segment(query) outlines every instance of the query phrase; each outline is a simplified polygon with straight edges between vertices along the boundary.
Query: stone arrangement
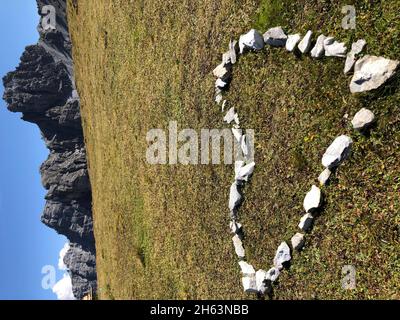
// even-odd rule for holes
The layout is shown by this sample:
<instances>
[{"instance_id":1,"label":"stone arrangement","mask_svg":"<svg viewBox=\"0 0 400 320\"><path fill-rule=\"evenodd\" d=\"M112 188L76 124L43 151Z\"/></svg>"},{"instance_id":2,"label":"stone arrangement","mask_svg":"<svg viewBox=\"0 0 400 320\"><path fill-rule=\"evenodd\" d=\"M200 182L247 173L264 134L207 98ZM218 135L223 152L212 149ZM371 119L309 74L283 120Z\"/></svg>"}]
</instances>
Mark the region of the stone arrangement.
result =
<instances>
[{"instance_id":1,"label":"stone arrangement","mask_svg":"<svg viewBox=\"0 0 400 320\"><path fill-rule=\"evenodd\" d=\"M332 57L345 58L344 74L349 74L354 68L354 73L350 83L350 93L364 92L378 88L394 75L399 62L381 57L366 55L358 60L358 56L366 46L366 41L362 39L352 44L351 49L348 53L345 43L339 42L332 37L321 35L313 42L313 32L309 30L303 37L299 34L286 35L280 26L270 29L263 35L253 29L247 33L240 36L239 41L230 41L228 51L223 54L223 62L214 69L213 74L217 79L215 85L216 91L215 100L218 105L222 105L222 112L224 112L226 101L223 96L223 92L228 90L229 84L232 79L233 65L237 62L240 55L261 50L267 45L274 47L284 47L288 52L298 51L304 54L309 54L313 58ZM305 233L310 231L314 222L315 215L320 212L323 201L323 195L319 186L313 185L303 201L304 213L298 224L299 231L290 240L291 247L284 241L278 246L272 265L268 271L260 269L256 271L252 265L245 261L245 250L243 242L244 234L243 227L239 222L238 211L243 201L242 190L251 177L255 168L255 162L248 160L249 151L246 142L246 136L241 133L239 116L233 106L226 113L224 121L229 124L233 123L232 132L235 138L241 147L244 160L234 162L235 179L230 188L229 200L230 220L230 229L233 235L232 239L235 252L239 259L239 264L242 274L242 284L245 292L261 295L269 294L272 290L272 286L277 280L281 271L290 265L292 258L292 250L301 251L306 243ZM353 140L344 134L335 139L327 149L322 158L322 164L324 169L318 178L320 186L326 185L335 169L350 156ZM375 121L375 117L372 111L363 108L356 114L351 122L354 129L361 132L369 128Z\"/></svg>"}]
</instances>

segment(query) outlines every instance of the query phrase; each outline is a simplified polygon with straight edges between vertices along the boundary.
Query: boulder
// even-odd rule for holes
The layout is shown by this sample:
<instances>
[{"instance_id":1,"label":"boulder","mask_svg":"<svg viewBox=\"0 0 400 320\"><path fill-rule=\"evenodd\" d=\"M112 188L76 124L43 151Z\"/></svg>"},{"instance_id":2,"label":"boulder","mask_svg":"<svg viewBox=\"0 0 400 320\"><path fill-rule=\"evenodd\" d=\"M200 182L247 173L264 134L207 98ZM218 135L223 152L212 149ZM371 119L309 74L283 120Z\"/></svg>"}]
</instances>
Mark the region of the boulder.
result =
<instances>
[{"instance_id":1,"label":"boulder","mask_svg":"<svg viewBox=\"0 0 400 320\"><path fill-rule=\"evenodd\" d=\"M224 63L220 63L213 71L213 75L218 78L222 78L226 77L229 73L229 67L226 66L228 65Z\"/></svg>"},{"instance_id":2,"label":"boulder","mask_svg":"<svg viewBox=\"0 0 400 320\"><path fill-rule=\"evenodd\" d=\"M347 55L345 63L344 72L344 74L346 74L350 72L353 68L356 61L356 59L357 55L361 53L364 48L366 44L366 42L363 38L352 44L351 50Z\"/></svg>"},{"instance_id":3,"label":"boulder","mask_svg":"<svg viewBox=\"0 0 400 320\"><path fill-rule=\"evenodd\" d=\"M255 162L251 162L237 169L236 173L235 178L237 181L245 181L247 182L253 173L255 166Z\"/></svg>"},{"instance_id":4,"label":"boulder","mask_svg":"<svg viewBox=\"0 0 400 320\"><path fill-rule=\"evenodd\" d=\"M308 213L314 212L316 210L321 206L322 202L322 197L321 190L317 186L313 185L310 190L306 195L304 199L303 204L305 211Z\"/></svg>"},{"instance_id":5,"label":"boulder","mask_svg":"<svg viewBox=\"0 0 400 320\"><path fill-rule=\"evenodd\" d=\"M351 138L345 135L340 135L342 136L337 137L334 141L328 148L324 154L322 158L322 163L324 167L331 169L338 166L343 161L350 155L352 144L353 143Z\"/></svg>"},{"instance_id":6,"label":"boulder","mask_svg":"<svg viewBox=\"0 0 400 320\"><path fill-rule=\"evenodd\" d=\"M305 232L309 231L311 229L313 222L313 217L310 213L306 213L300 220L298 227Z\"/></svg>"},{"instance_id":7,"label":"boulder","mask_svg":"<svg viewBox=\"0 0 400 320\"><path fill-rule=\"evenodd\" d=\"M325 56L330 57L346 57L347 47L346 49L345 43L341 43L337 41L336 41L331 37L329 37L324 40L324 44Z\"/></svg>"},{"instance_id":8,"label":"boulder","mask_svg":"<svg viewBox=\"0 0 400 320\"><path fill-rule=\"evenodd\" d=\"M286 242L282 242L279 246L276 252L273 263L274 263L274 265L277 269L282 270L285 264L289 262L291 259L290 249Z\"/></svg>"},{"instance_id":9,"label":"boulder","mask_svg":"<svg viewBox=\"0 0 400 320\"><path fill-rule=\"evenodd\" d=\"M331 170L328 168L327 168L319 175L318 180L319 181L321 186L322 186L326 185L331 175Z\"/></svg>"},{"instance_id":10,"label":"boulder","mask_svg":"<svg viewBox=\"0 0 400 320\"><path fill-rule=\"evenodd\" d=\"M319 35L321 36L318 36L316 43L314 47L311 51L311 57L316 58L321 58L324 54L325 51L324 46L324 42L326 38L324 35Z\"/></svg>"},{"instance_id":11,"label":"boulder","mask_svg":"<svg viewBox=\"0 0 400 320\"><path fill-rule=\"evenodd\" d=\"M298 49L299 49L301 53L305 54L306 53L310 50L311 44L312 31L309 30L303 38L298 45Z\"/></svg>"},{"instance_id":12,"label":"boulder","mask_svg":"<svg viewBox=\"0 0 400 320\"><path fill-rule=\"evenodd\" d=\"M215 83L215 87L222 89L226 88L228 84L228 83L219 78L218 78Z\"/></svg>"},{"instance_id":13,"label":"boulder","mask_svg":"<svg viewBox=\"0 0 400 320\"><path fill-rule=\"evenodd\" d=\"M255 275L249 275L251 276L246 276L242 277L242 282L243 288L246 293L258 293Z\"/></svg>"},{"instance_id":14,"label":"boulder","mask_svg":"<svg viewBox=\"0 0 400 320\"><path fill-rule=\"evenodd\" d=\"M289 35L287 39L286 44L285 46L287 51L292 52L295 48L296 46L299 42L301 38L301 35L299 34L291 34L293 35Z\"/></svg>"},{"instance_id":15,"label":"boulder","mask_svg":"<svg viewBox=\"0 0 400 320\"><path fill-rule=\"evenodd\" d=\"M257 271L255 276L256 280L256 284L258 293L264 295L268 288L268 285L266 280L267 272L261 269Z\"/></svg>"},{"instance_id":16,"label":"boulder","mask_svg":"<svg viewBox=\"0 0 400 320\"><path fill-rule=\"evenodd\" d=\"M272 282L272 283L276 281L278 278L280 274L279 268L273 267L267 271L266 280L268 280Z\"/></svg>"},{"instance_id":17,"label":"boulder","mask_svg":"<svg viewBox=\"0 0 400 320\"><path fill-rule=\"evenodd\" d=\"M361 131L366 129L370 127L375 121L375 116L373 112L368 109L364 108L363 108L357 112L351 122L354 129L357 130Z\"/></svg>"},{"instance_id":18,"label":"boulder","mask_svg":"<svg viewBox=\"0 0 400 320\"><path fill-rule=\"evenodd\" d=\"M395 60L392 60L381 57L367 55L355 62L354 74L350 84L350 91L353 93L358 93L372 90L378 88L394 75L399 64L399 61Z\"/></svg>"},{"instance_id":19,"label":"boulder","mask_svg":"<svg viewBox=\"0 0 400 320\"><path fill-rule=\"evenodd\" d=\"M239 39L239 46L240 54L242 54L243 53L245 48L251 49L254 50L260 50L264 48L264 40L262 36L257 30L253 29L251 29L248 33L241 35Z\"/></svg>"},{"instance_id":20,"label":"boulder","mask_svg":"<svg viewBox=\"0 0 400 320\"><path fill-rule=\"evenodd\" d=\"M300 251L303 247L305 243L304 235L301 233L296 233L291 239L292 248L295 250Z\"/></svg>"},{"instance_id":21,"label":"boulder","mask_svg":"<svg viewBox=\"0 0 400 320\"><path fill-rule=\"evenodd\" d=\"M238 234L238 235L242 233L242 225L239 223L235 221L231 221L229 226L232 233L237 234Z\"/></svg>"},{"instance_id":22,"label":"boulder","mask_svg":"<svg viewBox=\"0 0 400 320\"><path fill-rule=\"evenodd\" d=\"M239 118L237 113L236 112L234 107L231 107L226 114L223 120L229 124L233 121L237 124L239 124Z\"/></svg>"},{"instance_id":23,"label":"boulder","mask_svg":"<svg viewBox=\"0 0 400 320\"><path fill-rule=\"evenodd\" d=\"M240 258L244 258L245 256L245 252L242 241L241 240L237 234L235 234L232 239L235 250L236 255Z\"/></svg>"},{"instance_id":24,"label":"boulder","mask_svg":"<svg viewBox=\"0 0 400 320\"><path fill-rule=\"evenodd\" d=\"M231 185L230 189L229 202L229 209L231 212L235 212L240 204L241 204L242 198L242 197L239 191L239 187L236 181Z\"/></svg>"},{"instance_id":25,"label":"boulder","mask_svg":"<svg viewBox=\"0 0 400 320\"><path fill-rule=\"evenodd\" d=\"M272 28L271 28L266 32L263 34L265 44L272 45L270 46L277 47L284 47L286 43L288 37L280 26Z\"/></svg>"},{"instance_id":26,"label":"boulder","mask_svg":"<svg viewBox=\"0 0 400 320\"><path fill-rule=\"evenodd\" d=\"M243 275L254 275L254 277L256 272L254 268L254 267L245 261L239 261L238 263L241 268L241 273L242 271Z\"/></svg>"}]
</instances>

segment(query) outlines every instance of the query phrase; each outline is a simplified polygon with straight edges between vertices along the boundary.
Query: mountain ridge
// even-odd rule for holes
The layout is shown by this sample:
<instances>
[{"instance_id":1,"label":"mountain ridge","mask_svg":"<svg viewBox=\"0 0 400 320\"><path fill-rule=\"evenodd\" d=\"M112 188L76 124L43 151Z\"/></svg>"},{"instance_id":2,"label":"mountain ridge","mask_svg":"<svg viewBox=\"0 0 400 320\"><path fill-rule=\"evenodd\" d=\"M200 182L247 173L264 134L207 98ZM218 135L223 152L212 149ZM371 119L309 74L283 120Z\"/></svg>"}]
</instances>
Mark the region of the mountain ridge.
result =
<instances>
[{"instance_id":1,"label":"mountain ridge","mask_svg":"<svg viewBox=\"0 0 400 320\"><path fill-rule=\"evenodd\" d=\"M67 237L70 242L70 248L64 257L64 261L71 277L74 296L78 299L82 299L88 292L96 293L97 289L96 261L95 257L96 251L93 229L91 188L87 165L86 152L80 114L80 102L75 85L71 47L66 10L66 0L37 0L39 15L44 5L50 5L55 8L56 16L56 29L44 30L39 22L38 30L40 37L38 44L27 46L21 57L21 61L16 70L7 74L3 79L5 89L3 98L7 102L10 112L22 112L22 120L36 124L42 133L42 137L50 153L48 159L40 166L43 187L49 192L45 195L46 203L41 219L43 223L57 232Z\"/></svg>"}]
</instances>

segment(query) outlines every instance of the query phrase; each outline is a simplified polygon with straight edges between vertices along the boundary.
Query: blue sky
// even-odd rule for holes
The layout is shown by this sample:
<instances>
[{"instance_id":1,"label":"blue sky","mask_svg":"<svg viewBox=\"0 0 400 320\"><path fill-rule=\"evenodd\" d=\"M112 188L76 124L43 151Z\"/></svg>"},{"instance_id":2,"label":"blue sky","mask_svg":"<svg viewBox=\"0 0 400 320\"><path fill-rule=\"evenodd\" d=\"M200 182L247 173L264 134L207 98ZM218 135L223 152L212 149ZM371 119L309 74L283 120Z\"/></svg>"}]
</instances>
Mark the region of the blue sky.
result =
<instances>
[{"instance_id":1,"label":"blue sky","mask_svg":"<svg viewBox=\"0 0 400 320\"><path fill-rule=\"evenodd\" d=\"M44 290L41 285L42 277L41 271L43 266L50 265L57 267L59 250L64 246L66 239L44 225L40 221L40 216L44 206L44 199L45 191L42 187L39 172L39 166L47 157L48 151L45 147L38 129L35 125L20 120L20 114L15 114L8 111L4 101L0 98L0 254L0 299L56 299L55 294L50 290ZM0 5L0 40L2 44L0 52L0 78L19 64L19 58L24 50L25 46L36 43L38 36L36 29L39 19L35 0L1 0ZM0 96L2 96L4 89L1 81L0 86ZM57 280L61 279L62 275L58 273Z\"/></svg>"}]
</instances>

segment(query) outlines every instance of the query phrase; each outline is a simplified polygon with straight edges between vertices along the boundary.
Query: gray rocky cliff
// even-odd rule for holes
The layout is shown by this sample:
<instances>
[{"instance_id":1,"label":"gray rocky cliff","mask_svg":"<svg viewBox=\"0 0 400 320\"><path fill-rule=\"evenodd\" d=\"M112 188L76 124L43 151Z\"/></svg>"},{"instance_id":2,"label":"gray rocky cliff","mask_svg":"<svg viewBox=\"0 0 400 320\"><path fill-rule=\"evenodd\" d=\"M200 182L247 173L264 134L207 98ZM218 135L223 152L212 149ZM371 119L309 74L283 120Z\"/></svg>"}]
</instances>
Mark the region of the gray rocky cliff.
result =
<instances>
[{"instance_id":1,"label":"gray rocky cliff","mask_svg":"<svg viewBox=\"0 0 400 320\"><path fill-rule=\"evenodd\" d=\"M76 298L80 299L91 291L96 292L97 288L95 250L91 204L91 189L88 172L83 134L81 123L79 98L74 84L73 63L71 52L71 42L69 36L66 9L66 0L37 0L39 14L44 5L52 5L56 10L56 29L44 31L39 23L38 30L41 37L36 45L28 46L22 56L20 64L15 71L8 73L3 79L5 90L3 99L7 102L9 110L13 112L21 112L23 120L37 124L40 129L45 143L50 152L48 159L43 163L40 169L43 186L48 190L45 207L41 218L42 222L68 238L70 242L70 248L65 256L64 261L68 268L72 281L73 291Z\"/></svg>"}]
</instances>

